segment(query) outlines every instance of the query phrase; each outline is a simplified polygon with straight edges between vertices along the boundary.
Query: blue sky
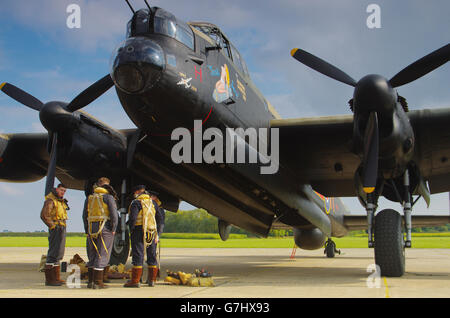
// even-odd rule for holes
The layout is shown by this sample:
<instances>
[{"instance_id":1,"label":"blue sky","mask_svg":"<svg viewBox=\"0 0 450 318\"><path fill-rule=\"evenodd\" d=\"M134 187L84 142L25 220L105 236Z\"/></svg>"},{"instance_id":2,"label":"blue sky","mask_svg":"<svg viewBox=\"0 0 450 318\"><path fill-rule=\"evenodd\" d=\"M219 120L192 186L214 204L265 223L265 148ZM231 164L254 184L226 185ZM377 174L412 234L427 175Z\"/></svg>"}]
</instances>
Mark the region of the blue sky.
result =
<instances>
[{"instance_id":1,"label":"blue sky","mask_svg":"<svg viewBox=\"0 0 450 318\"><path fill-rule=\"evenodd\" d=\"M162 7L185 21L209 21L219 26L240 51L247 63L254 82L284 118L349 114L347 102L352 96L352 88L325 77L303 66L290 57L290 49L300 47L339 67L356 79L373 72L389 78L415 60L448 43L450 3L446 0L418 1L349 1L312 1L284 0L279 1L199 0L184 1L166 0L162 1L150 1L151 5ZM43 101L58 100L69 101L85 88L109 72L109 62L112 51L124 39L126 23L132 14L123 0L32 0L4 1L0 9L0 82L8 81L31 93ZM29 231L46 229L38 217L42 206L44 181L30 184L0 183L0 214L2 218L0 230ZM449 69L446 65L415 82L399 88L399 93L407 99L411 109L450 107ZM38 113L16 103L4 94L0 94L0 133L27 132L40 132L44 130L39 121ZM113 89L84 109L115 128L134 127L121 107ZM72 209L68 231L82 231L81 211L84 198L81 192L69 191L67 195ZM381 29L369 29L366 24L367 6L373 2L381 7ZM81 7L81 29L70 29L66 27L67 6L73 3ZM448 212L448 194L434 195L430 212ZM355 199L344 199L351 211L362 213L363 209ZM145 6L143 0L130 1L136 9ZM389 206L398 207L383 201L379 209ZM426 212L425 206L418 203L417 210Z\"/></svg>"}]
</instances>

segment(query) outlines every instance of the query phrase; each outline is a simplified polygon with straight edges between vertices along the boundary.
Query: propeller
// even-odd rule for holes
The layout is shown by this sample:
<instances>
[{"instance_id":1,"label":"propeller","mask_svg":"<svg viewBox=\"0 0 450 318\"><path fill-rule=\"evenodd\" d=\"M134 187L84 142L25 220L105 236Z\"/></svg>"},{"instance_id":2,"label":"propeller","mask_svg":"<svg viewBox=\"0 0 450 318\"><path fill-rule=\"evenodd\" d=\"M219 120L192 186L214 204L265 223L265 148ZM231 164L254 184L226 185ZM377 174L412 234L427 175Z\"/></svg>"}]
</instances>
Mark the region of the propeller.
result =
<instances>
[{"instance_id":1,"label":"propeller","mask_svg":"<svg viewBox=\"0 0 450 318\"><path fill-rule=\"evenodd\" d=\"M20 89L15 86L8 83L4 83L0 85L0 90L18 102L32 109L39 111L43 108L44 104L39 100L31 95Z\"/></svg>"},{"instance_id":2,"label":"propeller","mask_svg":"<svg viewBox=\"0 0 450 318\"><path fill-rule=\"evenodd\" d=\"M398 87L409 83L425 75L449 61L450 55L450 43L438 49L429 54L406 67L401 71L391 78L389 81L392 87Z\"/></svg>"},{"instance_id":3,"label":"propeller","mask_svg":"<svg viewBox=\"0 0 450 318\"><path fill-rule=\"evenodd\" d=\"M448 44L432 52L406 67L390 79L389 82L392 87L398 87L407 84L420 78L449 61L450 57L450 44ZM341 70L325 61L303 50L297 48L292 50L290 55L300 62L309 67L331 78L354 87L358 86L354 79Z\"/></svg>"},{"instance_id":4,"label":"propeller","mask_svg":"<svg viewBox=\"0 0 450 318\"><path fill-rule=\"evenodd\" d=\"M321 59L303 50L295 48L291 52L291 54L295 59L309 67L323 74L336 80L354 87L357 85L356 81L344 72L336 67Z\"/></svg>"},{"instance_id":5,"label":"propeller","mask_svg":"<svg viewBox=\"0 0 450 318\"><path fill-rule=\"evenodd\" d=\"M141 135L141 130L139 129L137 129L135 133L129 138L127 149L127 157L126 166L128 170L130 168L133 161L133 157L138 143Z\"/></svg>"},{"instance_id":6,"label":"propeller","mask_svg":"<svg viewBox=\"0 0 450 318\"><path fill-rule=\"evenodd\" d=\"M67 106L66 109L71 112L76 111L86 106L95 100L102 95L112 87L115 86L109 74L107 75L90 86L73 99Z\"/></svg>"},{"instance_id":7,"label":"propeller","mask_svg":"<svg viewBox=\"0 0 450 318\"><path fill-rule=\"evenodd\" d=\"M364 137L363 172L363 188L364 192L368 193L372 193L375 189L378 175L378 168L379 146L379 138L378 117L376 112L371 112L368 121L366 128Z\"/></svg>"},{"instance_id":8,"label":"propeller","mask_svg":"<svg viewBox=\"0 0 450 318\"><path fill-rule=\"evenodd\" d=\"M74 120L72 113L88 105L102 95L114 85L110 75L106 75L83 91L68 104L60 102L49 102L44 104L38 99L14 85L7 83L0 84L0 90L18 102L34 110L39 111L41 123L49 132L49 139L52 139L45 189L45 196L53 189L56 169L58 137L58 133L71 127L69 122Z\"/></svg>"},{"instance_id":9,"label":"propeller","mask_svg":"<svg viewBox=\"0 0 450 318\"><path fill-rule=\"evenodd\" d=\"M355 87L354 98L353 103L356 103L358 97L358 104L352 105L352 110L360 115L363 114L362 118L368 118L367 125L364 132L363 143L363 189L367 194L375 191L378 173L379 145L379 131L378 120L383 116L393 111L394 107L398 100L398 96L393 88L415 81L449 61L450 55L450 43L425 56L406 67L390 79L389 81L378 75L370 75L366 76L357 82L351 77L343 71L323 60L303 50L297 49L293 49L291 52L292 57L307 66L325 75L338 81L349 85Z\"/></svg>"},{"instance_id":10,"label":"propeller","mask_svg":"<svg viewBox=\"0 0 450 318\"><path fill-rule=\"evenodd\" d=\"M52 190L54 186L55 174L56 170L57 150L58 133L54 132L53 134L52 141L49 164L48 165L46 182L45 187L45 191L44 195L45 195L49 194Z\"/></svg>"}]
</instances>

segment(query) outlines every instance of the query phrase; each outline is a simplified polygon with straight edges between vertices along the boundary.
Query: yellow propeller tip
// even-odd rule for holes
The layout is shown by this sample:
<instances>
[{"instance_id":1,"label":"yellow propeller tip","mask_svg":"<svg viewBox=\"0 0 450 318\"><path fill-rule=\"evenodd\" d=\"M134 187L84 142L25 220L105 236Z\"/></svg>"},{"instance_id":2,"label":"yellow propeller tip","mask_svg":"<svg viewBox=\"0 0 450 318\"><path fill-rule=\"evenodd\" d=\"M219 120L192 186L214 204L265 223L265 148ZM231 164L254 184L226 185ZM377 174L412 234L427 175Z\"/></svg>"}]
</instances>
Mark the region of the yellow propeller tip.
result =
<instances>
[{"instance_id":1,"label":"yellow propeller tip","mask_svg":"<svg viewBox=\"0 0 450 318\"><path fill-rule=\"evenodd\" d=\"M364 192L368 194L373 192L375 189L375 187L365 187L363 188Z\"/></svg>"},{"instance_id":2,"label":"yellow propeller tip","mask_svg":"<svg viewBox=\"0 0 450 318\"><path fill-rule=\"evenodd\" d=\"M295 54L299 49L297 48L295 48L291 50L291 56L294 56Z\"/></svg>"},{"instance_id":3,"label":"yellow propeller tip","mask_svg":"<svg viewBox=\"0 0 450 318\"><path fill-rule=\"evenodd\" d=\"M6 84L6 82L5 82L1 84L0 85L0 90L2 90L2 89Z\"/></svg>"}]
</instances>

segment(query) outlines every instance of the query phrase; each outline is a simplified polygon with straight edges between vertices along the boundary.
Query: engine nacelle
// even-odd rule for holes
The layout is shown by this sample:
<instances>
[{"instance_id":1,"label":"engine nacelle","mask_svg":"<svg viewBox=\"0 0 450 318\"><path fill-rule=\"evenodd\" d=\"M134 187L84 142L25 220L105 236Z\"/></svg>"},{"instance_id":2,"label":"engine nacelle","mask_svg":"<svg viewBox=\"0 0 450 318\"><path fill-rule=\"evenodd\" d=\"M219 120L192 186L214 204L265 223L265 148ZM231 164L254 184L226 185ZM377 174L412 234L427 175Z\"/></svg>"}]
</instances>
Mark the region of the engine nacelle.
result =
<instances>
[{"instance_id":1,"label":"engine nacelle","mask_svg":"<svg viewBox=\"0 0 450 318\"><path fill-rule=\"evenodd\" d=\"M126 137L119 132L112 129L93 118L89 117L84 113L80 113L80 122L77 129L69 133L64 134L60 134L58 157L58 164L61 164L71 176L77 179L87 179L104 175L116 175L125 165L127 149L127 142Z\"/></svg>"},{"instance_id":2,"label":"engine nacelle","mask_svg":"<svg viewBox=\"0 0 450 318\"><path fill-rule=\"evenodd\" d=\"M315 250L323 247L327 238L326 236L320 229L316 228L309 230L304 230L295 228L293 229L294 235L294 239L295 243L299 248L307 250Z\"/></svg>"}]
</instances>

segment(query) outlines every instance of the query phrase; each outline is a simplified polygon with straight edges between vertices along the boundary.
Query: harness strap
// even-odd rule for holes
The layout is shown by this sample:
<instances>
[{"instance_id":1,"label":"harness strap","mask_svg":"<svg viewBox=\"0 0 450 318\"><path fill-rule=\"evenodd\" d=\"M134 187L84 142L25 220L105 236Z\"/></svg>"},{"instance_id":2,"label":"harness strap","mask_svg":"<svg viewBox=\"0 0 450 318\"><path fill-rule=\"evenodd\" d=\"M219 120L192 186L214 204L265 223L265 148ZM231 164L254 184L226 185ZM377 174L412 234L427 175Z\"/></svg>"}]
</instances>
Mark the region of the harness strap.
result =
<instances>
[{"instance_id":1,"label":"harness strap","mask_svg":"<svg viewBox=\"0 0 450 318\"><path fill-rule=\"evenodd\" d=\"M89 236L94 247L100 259L102 257L101 256L97 247L93 239L93 238L97 238L100 235L101 240L104 248L108 255L109 253L103 238L102 232L107 220L110 220L109 216L106 216L105 209L104 211L103 205L100 199L101 195L94 195L97 202L102 213L102 215L100 216L89 216L88 219L88 226ZM92 233L92 223L95 222L100 222L100 226L99 229L96 233ZM92 200L89 207L90 211L92 211L94 200Z\"/></svg>"},{"instance_id":2,"label":"harness strap","mask_svg":"<svg viewBox=\"0 0 450 318\"><path fill-rule=\"evenodd\" d=\"M152 244L155 238L155 235L156 229L148 229L148 219L149 213L152 218L153 224L157 225L156 224L155 216L151 213L150 214L150 210L153 205L152 201L150 199L150 205L147 205L144 200L141 200L141 204L143 205L142 212L142 218L143 237L144 249L145 249L150 245Z\"/></svg>"},{"instance_id":3,"label":"harness strap","mask_svg":"<svg viewBox=\"0 0 450 318\"><path fill-rule=\"evenodd\" d=\"M110 219L108 215L107 217L102 203L100 200L100 195L95 195L95 197L102 213L102 215L100 216L89 216L88 219L89 231L89 235L95 237L93 238L97 238L98 236L102 231L105 225L106 221ZM100 222L100 226L99 229L96 233L92 233L92 223L95 222ZM89 208L91 212L92 210L94 200L92 200L90 205Z\"/></svg>"},{"instance_id":4,"label":"harness strap","mask_svg":"<svg viewBox=\"0 0 450 318\"><path fill-rule=\"evenodd\" d=\"M91 236L90 235L91 242L93 245L100 259L101 259L101 256L97 247ZM101 240L104 248L107 253L108 255L109 253L109 252L107 248L102 235L100 233Z\"/></svg>"}]
</instances>

